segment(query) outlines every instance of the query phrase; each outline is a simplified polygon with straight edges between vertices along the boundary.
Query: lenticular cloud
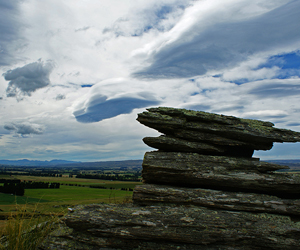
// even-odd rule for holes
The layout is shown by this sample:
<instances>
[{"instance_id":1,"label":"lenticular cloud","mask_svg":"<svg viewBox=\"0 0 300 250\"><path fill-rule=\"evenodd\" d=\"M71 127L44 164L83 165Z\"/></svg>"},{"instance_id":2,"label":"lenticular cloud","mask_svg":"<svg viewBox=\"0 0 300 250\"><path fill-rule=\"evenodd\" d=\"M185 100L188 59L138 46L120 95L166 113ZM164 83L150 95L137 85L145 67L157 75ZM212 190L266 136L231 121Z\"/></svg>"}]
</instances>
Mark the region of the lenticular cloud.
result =
<instances>
[{"instance_id":1,"label":"lenticular cloud","mask_svg":"<svg viewBox=\"0 0 300 250\"><path fill-rule=\"evenodd\" d=\"M138 98L129 95L125 95L115 98L109 99L105 96L98 97L99 99L89 103L89 104L82 108L75 111L73 114L78 122L85 123L99 122L99 121L117 116L121 114L127 114L131 113L133 109L145 107L159 104L159 102L155 100L148 100L142 97Z\"/></svg>"}]
</instances>

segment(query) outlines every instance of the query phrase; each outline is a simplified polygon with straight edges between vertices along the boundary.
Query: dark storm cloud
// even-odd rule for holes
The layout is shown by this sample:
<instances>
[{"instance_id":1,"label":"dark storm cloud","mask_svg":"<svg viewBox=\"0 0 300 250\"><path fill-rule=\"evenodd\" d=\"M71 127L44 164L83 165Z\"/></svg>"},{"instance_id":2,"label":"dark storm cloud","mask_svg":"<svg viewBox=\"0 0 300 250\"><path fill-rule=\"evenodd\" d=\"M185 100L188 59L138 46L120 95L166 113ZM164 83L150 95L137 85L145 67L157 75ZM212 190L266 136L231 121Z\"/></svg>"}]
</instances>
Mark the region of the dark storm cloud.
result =
<instances>
[{"instance_id":1,"label":"dark storm cloud","mask_svg":"<svg viewBox=\"0 0 300 250\"><path fill-rule=\"evenodd\" d=\"M87 123L98 122L105 119L111 118L117 116L121 114L127 114L131 113L133 109L146 107L159 104L159 102L155 100L151 100L141 99L129 96L116 98L108 100L107 101L105 96L101 96L98 100L95 100L88 105L88 107L78 110L73 113L75 117L78 122Z\"/></svg>"},{"instance_id":2,"label":"dark storm cloud","mask_svg":"<svg viewBox=\"0 0 300 250\"><path fill-rule=\"evenodd\" d=\"M17 40L20 39L19 32L21 25L17 20L18 12L18 8L19 0L10 0L12 1L4 0L0 0L0 66L8 65L14 61L13 50L12 44Z\"/></svg>"},{"instance_id":3,"label":"dark storm cloud","mask_svg":"<svg viewBox=\"0 0 300 250\"><path fill-rule=\"evenodd\" d=\"M4 129L11 131L13 131L16 133L21 135L21 136L33 134L42 134L43 132L43 127L37 124L25 123L9 123L4 126Z\"/></svg>"},{"instance_id":4,"label":"dark storm cloud","mask_svg":"<svg viewBox=\"0 0 300 250\"><path fill-rule=\"evenodd\" d=\"M26 95L30 96L32 92L36 91L38 89L46 87L50 84L49 76L53 68L53 64L50 62L44 63L40 60L37 62L31 63L24 66L23 67L10 70L3 74L5 80L10 81L6 90L7 97L14 97L19 94Z\"/></svg>"},{"instance_id":5,"label":"dark storm cloud","mask_svg":"<svg viewBox=\"0 0 300 250\"><path fill-rule=\"evenodd\" d=\"M267 13L243 21L227 22L220 22L214 25L210 25L198 32L197 24L190 28L192 36L186 37L187 33L182 34L176 41L165 46L149 58L152 62L150 66L146 68L134 73L133 76L139 78L165 78L192 77L196 75L204 75L209 69L217 70L235 66L250 55L282 46L287 46L300 40L300 28L299 30L300 17L299 13L300 7L300 1L293 1L288 4L282 6Z\"/></svg>"}]
</instances>

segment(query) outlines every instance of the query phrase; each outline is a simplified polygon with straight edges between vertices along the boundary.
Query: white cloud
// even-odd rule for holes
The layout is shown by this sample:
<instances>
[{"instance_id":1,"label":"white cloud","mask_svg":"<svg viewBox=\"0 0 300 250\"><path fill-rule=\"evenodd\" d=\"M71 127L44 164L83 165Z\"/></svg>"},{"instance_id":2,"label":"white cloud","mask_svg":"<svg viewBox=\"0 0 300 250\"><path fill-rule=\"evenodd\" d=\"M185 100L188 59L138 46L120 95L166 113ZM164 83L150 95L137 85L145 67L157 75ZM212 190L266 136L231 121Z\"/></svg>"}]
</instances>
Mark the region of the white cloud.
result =
<instances>
[{"instance_id":1,"label":"white cloud","mask_svg":"<svg viewBox=\"0 0 300 250\"><path fill-rule=\"evenodd\" d=\"M300 130L299 107L300 85L297 68L283 69L280 64L267 67L262 66L273 56L299 51L299 1L279 0L133 0L103 0L67 1L51 0L33 0L8 2L0 0L0 6L8 6L0 17L0 31L7 36L0 36L0 69L8 81L0 77L0 114L1 118L0 131L0 158L13 158L86 160L141 159L145 151L150 150L140 139L159 133L136 122L136 115L149 106L167 106L193 109L271 121L278 127ZM296 157L297 146L294 152L276 151L276 157ZM44 61L51 60L55 65L54 69L38 62L39 57ZM22 94L22 102L7 95ZM271 151L262 153L263 157L275 157ZM279 78L287 75L289 79Z\"/></svg>"},{"instance_id":2,"label":"white cloud","mask_svg":"<svg viewBox=\"0 0 300 250\"><path fill-rule=\"evenodd\" d=\"M285 111L281 110L261 110L257 111L245 112L244 115L248 117L257 117L261 116L266 117L285 117L289 114Z\"/></svg>"},{"instance_id":3,"label":"white cloud","mask_svg":"<svg viewBox=\"0 0 300 250\"><path fill-rule=\"evenodd\" d=\"M300 38L300 32L296 25L300 20L298 13L300 3L297 1L293 1L286 4L288 1L281 2L275 1L273 5L255 12L247 11L248 8L253 9L253 4L248 1L238 1L229 0L225 1L200 1L187 11L179 23L161 41L136 52L139 56L143 55L148 66L136 71L133 75L139 78L165 78L192 77L198 75L203 75L210 71L225 70L235 67L250 56L263 52L286 49L288 51L292 51L299 46L297 44ZM254 6L256 6L265 1L255 1Z\"/></svg>"}]
</instances>

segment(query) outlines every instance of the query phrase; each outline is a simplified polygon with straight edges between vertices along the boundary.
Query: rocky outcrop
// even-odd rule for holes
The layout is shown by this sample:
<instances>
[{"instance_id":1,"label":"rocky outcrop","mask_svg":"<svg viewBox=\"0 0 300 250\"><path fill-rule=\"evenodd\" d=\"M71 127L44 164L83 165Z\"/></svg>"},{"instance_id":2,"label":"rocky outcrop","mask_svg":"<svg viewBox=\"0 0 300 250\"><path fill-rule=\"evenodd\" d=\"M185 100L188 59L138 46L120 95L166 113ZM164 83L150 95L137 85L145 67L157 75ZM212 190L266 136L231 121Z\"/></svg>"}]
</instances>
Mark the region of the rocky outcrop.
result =
<instances>
[{"instance_id":1,"label":"rocky outcrop","mask_svg":"<svg viewBox=\"0 0 300 250\"><path fill-rule=\"evenodd\" d=\"M260 161L252 156L254 150L270 150L274 142L300 142L300 133L283 129L274 128L272 123L254 120L241 119L235 117L171 108L151 108L146 112L139 114L138 121L163 133L160 137L145 137L144 142L159 151L147 152L144 157L142 178L145 184L135 187L133 197L133 204L78 206L65 218L60 226L44 243L40 248L45 249L192 249L229 249L233 250L278 249L300 249L300 176L276 172L287 167Z\"/></svg>"},{"instance_id":2,"label":"rocky outcrop","mask_svg":"<svg viewBox=\"0 0 300 250\"><path fill-rule=\"evenodd\" d=\"M195 148L194 142L200 142L201 144L196 148L198 153L202 154L221 155L229 155L236 156L251 157L254 150L268 150L272 148L274 142L295 142L300 141L300 133L295 132L290 130L274 128L274 124L269 122L265 122L257 120L243 119L230 116L219 115L210 113L181 109L166 108L151 108L146 112L139 114L137 120L141 123L157 130L165 135L165 137L154 138L150 139L144 139L145 143L152 147L166 151L172 151L181 152L181 148L176 149L177 144L186 144L191 143L190 147ZM216 151L208 150L199 150L202 143L216 147ZM192 151L184 150L184 152L196 152ZM175 143L171 143L172 139Z\"/></svg>"}]
</instances>

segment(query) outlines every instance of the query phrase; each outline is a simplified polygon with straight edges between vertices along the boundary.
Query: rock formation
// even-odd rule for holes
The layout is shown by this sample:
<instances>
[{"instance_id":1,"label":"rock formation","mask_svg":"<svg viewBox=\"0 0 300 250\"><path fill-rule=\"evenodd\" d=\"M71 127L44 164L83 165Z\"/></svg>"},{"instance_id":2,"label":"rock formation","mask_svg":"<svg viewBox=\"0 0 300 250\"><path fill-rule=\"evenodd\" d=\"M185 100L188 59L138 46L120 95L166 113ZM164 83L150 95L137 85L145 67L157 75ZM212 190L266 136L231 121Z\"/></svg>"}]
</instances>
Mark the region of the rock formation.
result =
<instances>
[{"instance_id":1,"label":"rock formation","mask_svg":"<svg viewBox=\"0 0 300 250\"><path fill-rule=\"evenodd\" d=\"M145 112L139 114L137 120L141 123L162 133L159 137L147 137L143 139L146 144L159 150L152 152L147 152L144 157L142 177L145 184L135 187L133 197L133 204L77 206L74 213L67 215L60 227L42 244L41 249L199 249L211 250L216 249L246 250L261 249L300 249L300 176L276 172L287 167L260 161L252 156L254 150L270 150L275 142L300 142L300 133L283 129L274 128L272 123L201 112L170 108L152 108Z\"/></svg>"}]
</instances>

